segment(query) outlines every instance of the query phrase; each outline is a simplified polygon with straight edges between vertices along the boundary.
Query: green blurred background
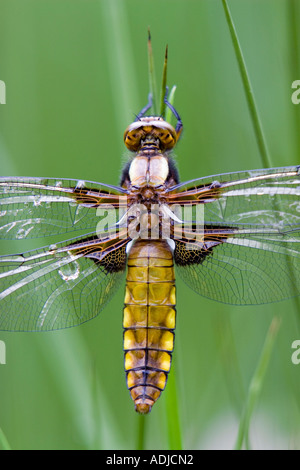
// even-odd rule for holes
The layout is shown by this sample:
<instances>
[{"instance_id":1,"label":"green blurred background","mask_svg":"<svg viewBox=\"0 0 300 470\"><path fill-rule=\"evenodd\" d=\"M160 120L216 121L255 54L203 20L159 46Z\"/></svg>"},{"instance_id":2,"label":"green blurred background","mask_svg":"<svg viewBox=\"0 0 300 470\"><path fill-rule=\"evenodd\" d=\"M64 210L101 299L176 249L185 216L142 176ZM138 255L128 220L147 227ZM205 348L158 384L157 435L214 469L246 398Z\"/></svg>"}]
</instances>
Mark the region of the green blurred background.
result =
<instances>
[{"instance_id":1,"label":"green blurred background","mask_svg":"<svg viewBox=\"0 0 300 470\"><path fill-rule=\"evenodd\" d=\"M184 123L184 135L175 153L182 181L211 174L263 167L261 161L221 0L33 0L0 0L0 79L6 82L7 104L0 106L0 175L21 176L64 177L118 184L122 159L126 153L122 139L124 130L148 99L147 27L151 27L157 79L160 83L165 45L169 45L168 83L177 85L175 103ZM233 448L249 384L257 364L273 314L282 316L282 323L251 424L250 441L254 448L300 448L300 366L291 364L292 342L300 337L296 319L299 312L292 301L269 306L239 308L219 304L202 298L189 289L178 278L178 307L175 355L178 409L184 449ZM0 365L0 426L13 449L136 449L139 421L126 387L123 369L122 333L122 312L124 291L122 288L98 318L78 328L51 333L29 334L0 332L0 340L6 341L7 365ZM292 81L300 79L299 46L300 0L230 0L229 3L251 80L274 167L300 163L300 108L291 103ZM146 419L145 448L166 449L170 446L166 409L167 389ZM22 251L41 246L41 240L0 244L0 254Z\"/></svg>"}]
</instances>

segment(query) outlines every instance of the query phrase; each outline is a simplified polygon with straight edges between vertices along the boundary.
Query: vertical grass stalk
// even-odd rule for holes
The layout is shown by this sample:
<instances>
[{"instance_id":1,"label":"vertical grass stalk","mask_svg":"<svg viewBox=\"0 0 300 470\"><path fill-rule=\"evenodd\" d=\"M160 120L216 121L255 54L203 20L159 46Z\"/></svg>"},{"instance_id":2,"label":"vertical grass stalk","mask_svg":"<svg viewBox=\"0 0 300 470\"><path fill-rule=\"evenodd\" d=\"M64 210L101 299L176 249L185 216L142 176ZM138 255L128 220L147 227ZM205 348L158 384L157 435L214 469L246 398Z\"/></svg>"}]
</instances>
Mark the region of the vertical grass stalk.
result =
<instances>
[{"instance_id":1,"label":"vertical grass stalk","mask_svg":"<svg viewBox=\"0 0 300 470\"><path fill-rule=\"evenodd\" d=\"M299 2L296 0L291 0L286 3L289 27L288 28L289 50L290 57L289 58L289 68L290 76L294 82L300 75L300 68L299 53L300 55L298 23L300 14ZM294 132L295 143L296 151L296 155L300 156L300 132L299 134L300 119L298 107L294 105L292 109L294 114L293 118Z\"/></svg>"},{"instance_id":2,"label":"vertical grass stalk","mask_svg":"<svg viewBox=\"0 0 300 470\"><path fill-rule=\"evenodd\" d=\"M179 416L179 412L177 396L176 369L176 365L173 357L171 373L169 375L166 392L166 403L167 423L168 441L170 450L182 450L182 445L181 428Z\"/></svg>"},{"instance_id":3,"label":"vertical grass stalk","mask_svg":"<svg viewBox=\"0 0 300 470\"><path fill-rule=\"evenodd\" d=\"M139 415L138 418L138 426L137 437L136 450L144 450L145 448L145 419L148 419L143 415Z\"/></svg>"},{"instance_id":4,"label":"vertical grass stalk","mask_svg":"<svg viewBox=\"0 0 300 470\"><path fill-rule=\"evenodd\" d=\"M154 63L152 45L151 39L150 28L148 28L148 62L149 84L149 91L152 95L152 102L153 100L152 108L153 114L156 115L157 113L157 102L156 81L155 76Z\"/></svg>"},{"instance_id":5,"label":"vertical grass stalk","mask_svg":"<svg viewBox=\"0 0 300 470\"><path fill-rule=\"evenodd\" d=\"M261 122L256 104L252 87L246 65L236 31L228 5L226 0L222 0L226 18L234 48L240 72L251 117L254 128L256 139L264 167L271 167L271 161Z\"/></svg>"},{"instance_id":6,"label":"vertical grass stalk","mask_svg":"<svg viewBox=\"0 0 300 470\"><path fill-rule=\"evenodd\" d=\"M172 369L169 375L166 392L167 433L168 431L168 436L169 448L173 450L178 450L182 449L181 435L179 417L177 397L177 390L174 366L174 358L173 360ZM153 101L153 114L156 115L157 109L157 104L155 90L155 82L153 57L150 32L149 30L148 39L148 50L149 72L149 76L150 92L152 93ZM172 114L170 110L165 106L164 99L167 82L167 70L168 48L166 47L164 62L162 81L160 107L161 114L169 123ZM139 432L140 436L139 441L139 446L143 442L144 436L144 424L145 420L141 418ZM176 87L173 87L168 97L169 102L173 105Z\"/></svg>"},{"instance_id":7,"label":"vertical grass stalk","mask_svg":"<svg viewBox=\"0 0 300 470\"><path fill-rule=\"evenodd\" d=\"M171 122L171 120L173 116L173 114L169 107L165 107L164 119L168 122ZM168 100L170 104L174 105L175 96L176 86L174 85L171 90L168 97Z\"/></svg>"},{"instance_id":8,"label":"vertical grass stalk","mask_svg":"<svg viewBox=\"0 0 300 470\"><path fill-rule=\"evenodd\" d=\"M182 448L181 426L180 425L179 412L177 396L176 371L175 358L173 358L172 369L168 381L166 409L167 413L167 424L168 434L169 448L172 450L181 450ZM173 115L171 110L166 105L163 111L162 109L162 114L164 118L167 122L171 122L171 119ZM174 105L176 86L174 85L169 93L168 100L173 107ZM163 92L162 101L165 93L166 83L164 83L164 79L166 79L166 72L164 69L163 79L162 94ZM167 64L165 59L165 69ZM164 58L167 59L167 54Z\"/></svg>"},{"instance_id":9,"label":"vertical grass stalk","mask_svg":"<svg viewBox=\"0 0 300 470\"><path fill-rule=\"evenodd\" d=\"M11 448L5 435L1 428L0 429L0 450L11 450Z\"/></svg>"},{"instance_id":10,"label":"vertical grass stalk","mask_svg":"<svg viewBox=\"0 0 300 470\"><path fill-rule=\"evenodd\" d=\"M255 132L257 142L260 150L260 154L263 166L266 168L270 168L274 166L270 157L262 126L256 104L249 76L236 31L230 11L226 0L222 0L223 5L227 21L235 51L236 56L239 66L245 93L251 117ZM287 256L286 261L287 267L290 273L292 281L296 284L297 280L297 276L290 260ZM300 319L299 313L300 311L300 302L299 297L293 297L293 301L296 313L297 313L297 323L299 329ZM280 201L274 203L274 210L280 211Z\"/></svg>"},{"instance_id":11,"label":"vertical grass stalk","mask_svg":"<svg viewBox=\"0 0 300 470\"><path fill-rule=\"evenodd\" d=\"M261 390L271 356L280 325L280 320L278 317L274 317L269 328L260 358L256 369L249 386L247 398L239 428L235 448L237 450L241 450L244 444L247 449L250 449L249 435L250 421Z\"/></svg>"},{"instance_id":12,"label":"vertical grass stalk","mask_svg":"<svg viewBox=\"0 0 300 470\"><path fill-rule=\"evenodd\" d=\"M164 101L164 97L166 92L167 80L167 72L168 52L168 46L166 46L165 57L163 71L162 84L161 91L160 104L161 102L160 108L160 112L161 116L165 117L165 112L166 106Z\"/></svg>"},{"instance_id":13,"label":"vertical grass stalk","mask_svg":"<svg viewBox=\"0 0 300 470\"><path fill-rule=\"evenodd\" d=\"M263 166L267 168L273 166L272 164L259 115L255 101L254 95L249 76L237 34L229 8L226 0L222 0L224 10L239 67L250 114L254 129L256 138L258 145ZM262 355L250 385L248 396L243 416L241 421L236 445L236 449L240 449L245 441L247 447L249 447L249 431L250 421L254 407L261 389L263 380L270 357L276 334L279 327L279 320L275 316L266 339ZM295 279L295 272L288 256L286 262L292 278ZM294 304L297 312L299 310L299 301L294 297ZM280 211L280 201L274 204L274 210Z\"/></svg>"}]
</instances>

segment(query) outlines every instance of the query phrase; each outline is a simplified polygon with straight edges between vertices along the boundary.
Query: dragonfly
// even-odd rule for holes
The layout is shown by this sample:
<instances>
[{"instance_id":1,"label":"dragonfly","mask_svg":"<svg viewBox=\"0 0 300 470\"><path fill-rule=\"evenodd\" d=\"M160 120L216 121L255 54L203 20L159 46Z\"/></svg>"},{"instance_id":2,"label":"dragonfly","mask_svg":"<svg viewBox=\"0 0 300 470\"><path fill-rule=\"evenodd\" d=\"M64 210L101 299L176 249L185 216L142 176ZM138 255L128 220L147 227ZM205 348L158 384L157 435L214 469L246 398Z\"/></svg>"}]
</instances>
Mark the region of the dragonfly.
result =
<instances>
[{"instance_id":1,"label":"dragonfly","mask_svg":"<svg viewBox=\"0 0 300 470\"><path fill-rule=\"evenodd\" d=\"M171 153L182 134L183 124L177 111L169 101L167 92L163 100L177 121L174 127L162 117L148 113L152 106L152 97L125 131L124 142L131 153L118 186L86 181L48 178L0 177L0 239L25 240L43 237L65 237L72 232L76 237L32 251L0 257L0 331L49 331L77 326L96 317L111 299L119 287L125 284L123 319L124 365L128 390L139 413L148 414L165 388L172 361L176 315L175 269L189 287L202 296L221 302L236 305L254 305L280 301L300 294L300 166L253 170L202 177L182 183Z\"/></svg>"}]
</instances>

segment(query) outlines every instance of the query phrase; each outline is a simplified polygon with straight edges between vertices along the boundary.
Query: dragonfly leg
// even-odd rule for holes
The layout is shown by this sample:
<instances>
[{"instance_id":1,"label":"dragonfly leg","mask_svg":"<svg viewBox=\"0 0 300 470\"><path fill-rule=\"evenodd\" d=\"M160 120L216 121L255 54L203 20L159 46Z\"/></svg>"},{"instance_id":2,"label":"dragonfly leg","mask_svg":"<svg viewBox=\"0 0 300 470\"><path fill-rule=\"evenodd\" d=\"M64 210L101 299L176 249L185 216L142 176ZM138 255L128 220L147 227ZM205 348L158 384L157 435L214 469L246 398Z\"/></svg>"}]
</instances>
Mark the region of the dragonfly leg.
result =
<instances>
[{"instance_id":1,"label":"dragonfly leg","mask_svg":"<svg viewBox=\"0 0 300 470\"><path fill-rule=\"evenodd\" d=\"M143 108L142 109L136 117L135 121L139 121L144 115L152 106L152 95L150 92L148 96L148 101L147 105Z\"/></svg>"},{"instance_id":2,"label":"dragonfly leg","mask_svg":"<svg viewBox=\"0 0 300 470\"><path fill-rule=\"evenodd\" d=\"M181 119L178 113L171 103L167 100L169 89L170 88L166 87L166 92L164 98L164 102L172 112L177 120L177 124L175 129L177 136L177 141L179 138L183 128L183 124Z\"/></svg>"}]
</instances>

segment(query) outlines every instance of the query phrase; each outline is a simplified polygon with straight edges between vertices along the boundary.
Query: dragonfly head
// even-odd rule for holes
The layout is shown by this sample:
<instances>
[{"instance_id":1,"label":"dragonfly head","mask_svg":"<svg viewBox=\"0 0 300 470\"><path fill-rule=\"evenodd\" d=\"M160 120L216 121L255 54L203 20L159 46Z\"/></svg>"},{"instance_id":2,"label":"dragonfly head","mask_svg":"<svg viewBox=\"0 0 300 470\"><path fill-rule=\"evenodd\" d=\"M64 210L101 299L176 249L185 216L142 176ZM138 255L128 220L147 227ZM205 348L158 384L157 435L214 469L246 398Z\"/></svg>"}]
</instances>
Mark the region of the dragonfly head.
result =
<instances>
[{"instance_id":1,"label":"dragonfly head","mask_svg":"<svg viewBox=\"0 0 300 470\"><path fill-rule=\"evenodd\" d=\"M176 145L177 139L177 134L173 126L167 122L162 117L156 116L146 116L148 117L143 117L129 125L124 134L124 140L125 144L129 150L136 152L140 150L148 143L153 143L162 151L169 151Z\"/></svg>"}]
</instances>

